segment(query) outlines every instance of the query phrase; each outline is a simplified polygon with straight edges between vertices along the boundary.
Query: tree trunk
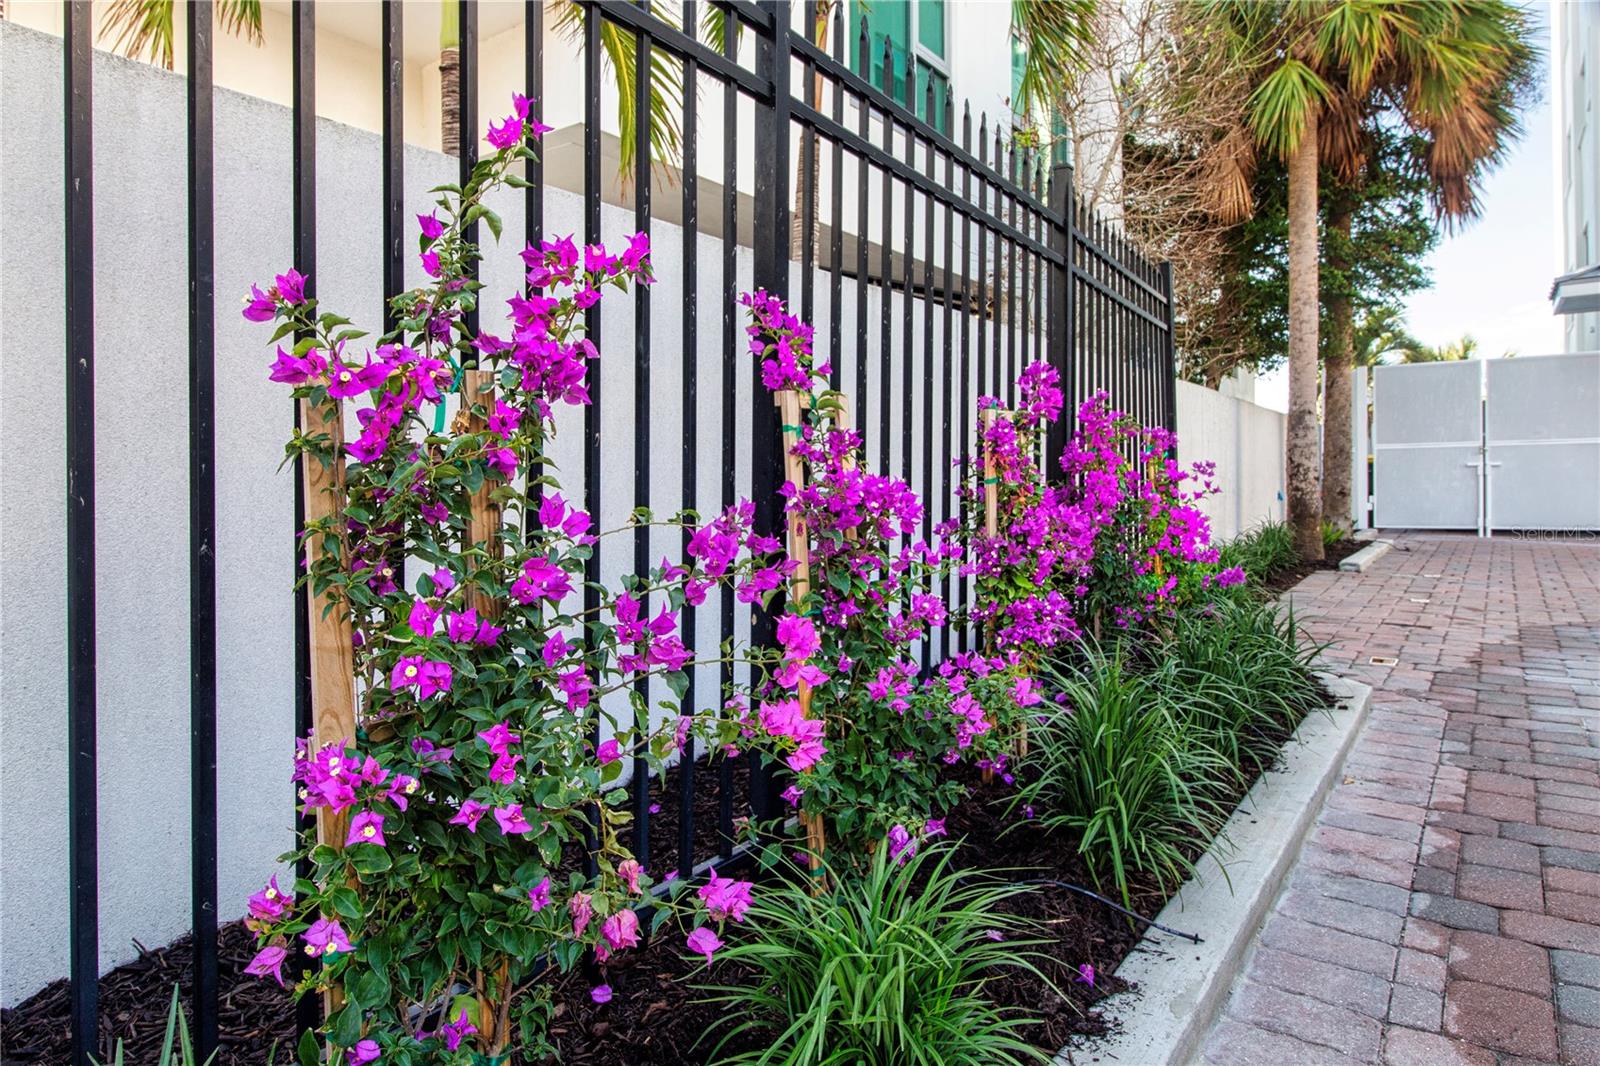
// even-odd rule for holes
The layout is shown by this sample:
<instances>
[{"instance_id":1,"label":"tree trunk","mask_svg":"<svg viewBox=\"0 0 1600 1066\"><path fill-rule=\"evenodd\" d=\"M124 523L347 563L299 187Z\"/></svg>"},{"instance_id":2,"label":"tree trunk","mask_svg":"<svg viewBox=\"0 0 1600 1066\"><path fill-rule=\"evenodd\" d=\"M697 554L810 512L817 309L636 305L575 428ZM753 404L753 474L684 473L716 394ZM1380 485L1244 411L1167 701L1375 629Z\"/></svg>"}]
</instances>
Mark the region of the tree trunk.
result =
<instances>
[{"instance_id":1,"label":"tree trunk","mask_svg":"<svg viewBox=\"0 0 1600 1066\"><path fill-rule=\"evenodd\" d=\"M1320 463L1317 412L1319 366L1318 337L1318 171L1317 120L1313 113L1288 164L1289 393L1286 455L1287 518L1303 561L1321 561L1325 555L1321 532Z\"/></svg>"},{"instance_id":2,"label":"tree trunk","mask_svg":"<svg viewBox=\"0 0 1600 1066\"><path fill-rule=\"evenodd\" d=\"M442 48L440 54L441 128L442 152L448 156L459 156L461 151L460 132L460 82L459 51L457 47Z\"/></svg>"},{"instance_id":3,"label":"tree trunk","mask_svg":"<svg viewBox=\"0 0 1600 1066\"><path fill-rule=\"evenodd\" d=\"M1340 291L1329 295L1326 300L1329 334L1324 351L1324 419L1322 485L1322 506L1324 519L1345 531L1352 529L1352 440L1350 430L1352 416L1353 302L1348 292ZM1332 243L1342 252L1349 247L1351 212L1345 205L1330 213L1328 224L1335 238ZM1330 266L1346 268L1348 264L1330 262Z\"/></svg>"}]
</instances>

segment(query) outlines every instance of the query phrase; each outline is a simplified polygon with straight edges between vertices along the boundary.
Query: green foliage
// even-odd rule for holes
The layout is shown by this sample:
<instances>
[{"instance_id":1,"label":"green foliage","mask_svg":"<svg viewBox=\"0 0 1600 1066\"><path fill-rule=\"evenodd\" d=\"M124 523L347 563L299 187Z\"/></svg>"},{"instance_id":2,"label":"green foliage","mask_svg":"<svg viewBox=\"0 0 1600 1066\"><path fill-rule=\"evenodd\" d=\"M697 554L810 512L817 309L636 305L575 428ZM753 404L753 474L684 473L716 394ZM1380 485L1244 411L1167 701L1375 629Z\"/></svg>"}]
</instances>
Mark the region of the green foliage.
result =
<instances>
[{"instance_id":1,"label":"green foliage","mask_svg":"<svg viewBox=\"0 0 1600 1066\"><path fill-rule=\"evenodd\" d=\"M1330 296L1348 296L1356 322L1385 309L1399 309L1409 295L1433 284L1425 261L1440 238L1428 201L1428 183L1415 164L1415 155L1425 149L1422 140L1382 126L1376 129L1360 183L1344 185L1330 172L1323 175L1321 262L1319 266L1322 318L1319 336L1325 340L1335 332L1330 321ZM1282 162L1264 157L1251 185L1256 211L1228 234L1220 301L1228 313L1218 320L1240 352L1238 364L1263 372L1281 365L1287 356L1288 258L1287 172ZM1349 212L1350 235L1325 223L1336 212ZM1213 368L1218 377L1232 366Z\"/></svg>"},{"instance_id":2,"label":"green foliage","mask_svg":"<svg viewBox=\"0 0 1600 1066\"><path fill-rule=\"evenodd\" d=\"M1014 806L1031 806L1047 827L1072 829L1080 837L1079 848L1098 884L1108 878L1128 903L1136 873L1170 890L1193 873L1193 862L1222 826L1237 797L1275 757L1283 739L1324 698L1311 670L1323 646L1302 642L1291 610L1247 596L1223 596L1204 606L1174 614L1154 630L1155 646L1135 648L1128 637L1104 649L1086 645L1081 658L1047 669L1046 685L1062 696L1034 733L1034 745L1019 774L1024 783Z\"/></svg>"},{"instance_id":3,"label":"green foliage","mask_svg":"<svg viewBox=\"0 0 1600 1066\"><path fill-rule=\"evenodd\" d=\"M1178 617L1155 652L1158 684L1182 695L1179 706L1186 731L1198 731L1237 768L1236 782L1242 787L1274 759L1282 739L1307 713L1323 704L1322 693L1312 674L1313 663L1325 646L1301 641L1291 608L1247 598L1220 601L1203 610Z\"/></svg>"},{"instance_id":4,"label":"green foliage","mask_svg":"<svg viewBox=\"0 0 1600 1066\"><path fill-rule=\"evenodd\" d=\"M1325 549L1329 549L1343 542L1347 535L1346 531L1340 526L1325 519L1322 524L1322 537Z\"/></svg>"},{"instance_id":5,"label":"green foliage","mask_svg":"<svg viewBox=\"0 0 1600 1066\"><path fill-rule=\"evenodd\" d=\"M178 986L174 985L162 1047L157 1066L208 1066L215 1058L215 1053L203 1061L197 1058L191 1039L186 1017L180 1004L180 994ZM124 1066L124 1043L119 1039L110 1066Z\"/></svg>"},{"instance_id":6,"label":"green foliage","mask_svg":"<svg viewBox=\"0 0 1600 1066\"><path fill-rule=\"evenodd\" d=\"M989 1001L984 986L1017 970L1037 972L1031 959L1040 941L1028 921L1005 911L1005 901L1031 890L995 874L977 874L952 867L952 846L944 844L896 859L888 846L877 848L870 864L859 876L841 876L833 891L818 896L795 884L766 891L748 910L751 939L719 952L718 965L737 963L757 971L754 979L737 985L706 986L712 1001L727 1007L718 1049L742 1034L771 1033L763 1048L717 1061L795 1066L905 1066L1044 1062L1047 1056L1021 1039L1017 1032L1028 1020Z\"/></svg>"},{"instance_id":7,"label":"green foliage","mask_svg":"<svg viewBox=\"0 0 1600 1066\"><path fill-rule=\"evenodd\" d=\"M1086 645L1081 661L1047 668L1046 686L1065 696L1040 723L1019 777L1024 783L1014 805L1032 807L1047 828L1067 828L1079 836L1079 849L1098 885L1108 877L1126 903L1130 902L1134 873L1149 875L1165 888L1174 888L1192 872L1196 845L1216 835L1228 813L1218 798L1237 771L1204 733L1183 729L1187 716L1178 691L1163 682L1163 675L1136 672L1128 662L1127 649L1116 643L1106 649Z\"/></svg>"},{"instance_id":8,"label":"green foliage","mask_svg":"<svg viewBox=\"0 0 1600 1066\"><path fill-rule=\"evenodd\" d=\"M1244 570L1250 584L1258 585L1298 563L1299 556L1294 544L1292 532L1284 522L1265 522L1220 546L1220 564L1225 567L1239 567Z\"/></svg>"}]
</instances>

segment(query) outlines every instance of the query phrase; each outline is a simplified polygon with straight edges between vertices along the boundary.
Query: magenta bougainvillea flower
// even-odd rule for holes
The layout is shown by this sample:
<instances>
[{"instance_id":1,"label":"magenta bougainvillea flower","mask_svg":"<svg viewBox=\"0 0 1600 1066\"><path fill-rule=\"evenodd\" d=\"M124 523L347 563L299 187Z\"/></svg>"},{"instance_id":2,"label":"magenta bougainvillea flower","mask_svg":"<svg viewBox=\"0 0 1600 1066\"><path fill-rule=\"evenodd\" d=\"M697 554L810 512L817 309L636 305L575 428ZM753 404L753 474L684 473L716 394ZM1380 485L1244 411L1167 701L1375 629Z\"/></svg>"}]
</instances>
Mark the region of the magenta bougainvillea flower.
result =
<instances>
[{"instance_id":1,"label":"magenta bougainvillea flower","mask_svg":"<svg viewBox=\"0 0 1600 1066\"><path fill-rule=\"evenodd\" d=\"M533 831L523 813L522 805L513 803L494 809L494 816L502 831L507 836L527 834Z\"/></svg>"},{"instance_id":2,"label":"magenta bougainvillea flower","mask_svg":"<svg viewBox=\"0 0 1600 1066\"><path fill-rule=\"evenodd\" d=\"M714 920L722 921L730 918L736 922L742 922L751 902L752 882L722 879L713 868L708 883L698 890L698 896L705 904L708 912Z\"/></svg>"},{"instance_id":3,"label":"magenta bougainvillea flower","mask_svg":"<svg viewBox=\"0 0 1600 1066\"><path fill-rule=\"evenodd\" d=\"M347 1061L350 1066L365 1066L378 1060L381 1054L381 1049L377 1042L369 1038L361 1040L347 1050Z\"/></svg>"},{"instance_id":4,"label":"magenta bougainvillea flower","mask_svg":"<svg viewBox=\"0 0 1600 1066\"><path fill-rule=\"evenodd\" d=\"M613 950L621 950L638 946L639 942L638 932L639 924L637 914L631 909L624 909L605 919L602 925L602 935L605 943Z\"/></svg>"},{"instance_id":5,"label":"magenta bougainvillea flower","mask_svg":"<svg viewBox=\"0 0 1600 1066\"><path fill-rule=\"evenodd\" d=\"M593 916L592 896L588 893L580 892L570 897L568 903L568 912L571 917L574 935L582 936Z\"/></svg>"},{"instance_id":6,"label":"magenta bougainvillea flower","mask_svg":"<svg viewBox=\"0 0 1600 1066\"><path fill-rule=\"evenodd\" d=\"M305 945L305 952L308 956L319 957L334 953L350 952L354 949L338 921L319 917L302 935Z\"/></svg>"},{"instance_id":7,"label":"magenta bougainvillea flower","mask_svg":"<svg viewBox=\"0 0 1600 1066\"><path fill-rule=\"evenodd\" d=\"M437 1034L444 1043L447 1050L454 1051L458 1050L464 1038L478 1032L477 1028L470 1020L466 1009L462 1008L454 1020L441 1026Z\"/></svg>"},{"instance_id":8,"label":"magenta bougainvillea flower","mask_svg":"<svg viewBox=\"0 0 1600 1066\"><path fill-rule=\"evenodd\" d=\"M245 968L244 972L253 976L272 976L281 986L285 985L282 968L287 956L287 950L280 945L272 944L260 949Z\"/></svg>"},{"instance_id":9,"label":"magenta bougainvillea flower","mask_svg":"<svg viewBox=\"0 0 1600 1066\"><path fill-rule=\"evenodd\" d=\"M896 824L890 829L887 840L889 858L898 864L902 865L917 853L917 841L902 824Z\"/></svg>"},{"instance_id":10,"label":"magenta bougainvillea flower","mask_svg":"<svg viewBox=\"0 0 1600 1066\"><path fill-rule=\"evenodd\" d=\"M593 987L590 994L591 1000L598 1005L603 1005L610 1002L613 997L613 992L611 988L608 984L602 984Z\"/></svg>"},{"instance_id":11,"label":"magenta bougainvillea flower","mask_svg":"<svg viewBox=\"0 0 1600 1066\"><path fill-rule=\"evenodd\" d=\"M508 753L511 746L521 744L521 736L511 732L510 726L507 721L502 721L477 734L491 753L502 756Z\"/></svg>"},{"instance_id":12,"label":"magenta bougainvillea flower","mask_svg":"<svg viewBox=\"0 0 1600 1066\"><path fill-rule=\"evenodd\" d=\"M623 753L620 743L615 739L608 739L601 744L597 750L597 760L603 765L617 761L622 758Z\"/></svg>"},{"instance_id":13,"label":"magenta bougainvillea flower","mask_svg":"<svg viewBox=\"0 0 1600 1066\"><path fill-rule=\"evenodd\" d=\"M510 591L513 598L525 605L542 599L554 602L560 600L572 591L570 575L544 557L526 560L523 566L521 575L512 586Z\"/></svg>"},{"instance_id":14,"label":"magenta bougainvillea flower","mask_svg":"<svg viewBox=\"0 0 1600 1066\"><path fill-rule=\"evenodd\" d=\"M386 846L386 841L383 833L384 815L369 811L361 811L351 819L345 843L347 847L363 843Z\"/></svg>"},{"instance_id":15,"label":"magenta bougainvillea flower","mask_svg":"<svg viewBox=\"0 0 1600 1066\"><path fill-rule=\"evenodd\" d=\"M457 824L466 826L469 832L476 833L479 822L488 809L487 805L475 800L467 799L462 802L455 816L450 820L450 824Z\"/></svg>"},{"instance_id":16,"label":"magenta bougainvillea flower","mask_svg":"<svg viewBox=\"0 0 1600 1066\"><path fill-rule=\"evenodd\" d=\"M248 899L246 923L253 929L263 929L278 921L292 908L294 900L292 895L284 893L279 887L276 875L273 875L266 886Z\"/></svg>"},{"instance_id":17,"label":"magenta bougainvillea flower","mask_svg":"<svg viewBox=\"0 0 1600 1066\"><path fill-rule=\"evenodd\" d=\"M703 955L707 966L711 965L715 952L724 946L723 942L711 928L702 925L690 932L685 941L690 951Z\"/></svg>"},{"instance_id":18,"label":"magenta bougainvillea flower","mask_svg":"<svg viewBox=\"0 0 1600 1066\"><path fill-rule=\"evenodd\" d=\"M551 881L547 874L541 881L528 891L529 898L532 911L537 913L551 904Z\"/></svg>"}]
</instances>

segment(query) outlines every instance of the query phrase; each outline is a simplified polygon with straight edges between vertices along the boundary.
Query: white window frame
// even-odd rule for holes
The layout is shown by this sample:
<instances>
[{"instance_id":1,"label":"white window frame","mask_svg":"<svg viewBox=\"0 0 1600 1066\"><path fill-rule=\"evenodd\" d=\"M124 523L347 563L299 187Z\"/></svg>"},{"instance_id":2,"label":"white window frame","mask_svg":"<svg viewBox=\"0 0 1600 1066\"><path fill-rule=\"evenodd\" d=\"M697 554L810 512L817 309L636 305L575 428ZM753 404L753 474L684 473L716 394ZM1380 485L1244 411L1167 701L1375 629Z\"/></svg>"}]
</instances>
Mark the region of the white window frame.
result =
<instances>
[{"instance_id":1,"label":"white window frame","mask_svg":"<svg viewBox=\"0 0 1600 1066\"><path fill-rule=\"evenodd\" d=\"M913 56L920 62L924 62L940 74L948 83L950 79L950 67L949 56L939 57L924 45L920 38L920 26L923 5L922 0L910 0L909 33ZM954 36L951 31L951 9L956 0L946 0L943 7L944 31L943 35L947 54L954 45Z\"/></svg>"}]
</instances>

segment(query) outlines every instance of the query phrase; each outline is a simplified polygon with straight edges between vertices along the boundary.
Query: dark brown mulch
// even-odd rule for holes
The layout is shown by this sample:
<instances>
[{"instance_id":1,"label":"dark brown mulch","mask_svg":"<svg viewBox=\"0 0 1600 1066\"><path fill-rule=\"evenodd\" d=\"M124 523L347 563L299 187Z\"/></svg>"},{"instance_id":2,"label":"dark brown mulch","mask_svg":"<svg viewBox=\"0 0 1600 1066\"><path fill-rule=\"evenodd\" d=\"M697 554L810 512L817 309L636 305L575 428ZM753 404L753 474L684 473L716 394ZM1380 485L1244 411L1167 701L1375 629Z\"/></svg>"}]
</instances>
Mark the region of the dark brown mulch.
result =
<instances>
[{"instance_id":1,"label":"dark brown mulch","mask_svg":"<svg viewBox=\"0 0 1600 1066\"><path fill-rule=\"evenodd\" d=\"M1276 572L1262 582L1261 587L1266 593L1275 596L1293 587L1310 574L1326 570L1336 570L1343 559L1366 546L1365 542L1358 542L1347 536L1326 549L1324 560L1317 562L1299 562L1292 566Z\"/></svg>"},{"instance_id":2,"label":"dark brown mulch","mask_svg":"<svg viewBox=\"0 0 1600 1066\"><path fill-rule=\"evenodd\" d=\"M192 990L192 945L187 935L169 946L153 951L142 951L139 958L106 974L100 981L100 1050L97 1058L110 1063L117 1039L124 1041L125 1062L138 1066L158 1062L174 983L181 986L185 1013L190 1011ZM294 1003L275 983L242 974L255 952L254 936L239 923L232 923L219 931L219 971L221 998L219 1015L220 1047L214 1066L260 1066L267 1063L275 1041L279 1048L278 1061L288 1062L294 1038ZM69 983L64 979L51 984L15 1008L0 1011L0 1063L64 1066L69 1063Z\"/></svg>"},{"instance_id":3,"label":"dark brown mulch","mask_svg":"<svg viewBox=\"0 0 1600 1066\"><path fill-rule=\"evenodd\" d=\"M558 1018L551 1034L566 1066L690 1066L707 1063L727 1011L718 1005L701 1003L690 982L703 980L676 937L666 937L618 959L604 974L614 994L610 1003L597 1007L589 998L595 975L569 974L556 984ZM1053 1053L1074 1037L1099 1035L1110 1029L1110 1022L1094 1008L1100 999L1127 986L1111 973L1142 936L1143 928L1096 901L1059 885L1039 885L1038 890L1014 898L1013 909L1041 923L1047 943L1038 948L1041 977L1021 971L990 989L998 1002L1038 1021L1025 1029L1026 1038ZM1087 886L1092 883L1072 840L1026 824L1005 832L1017 820L1004 814L1010 788L998 780L986 785L972 769L957 772L973 792L947 817L947 833L963 842L957 860L969 869L1014 869L1019 880L1052 880ZM1148 884L1135 890L1135 909L1154 914L1164 904L1166 895ZM739 972L731 967L716 972L716 983L738 983ZM1079 966L1088 963L1097 971L1093 987L1079 979ZM1068 994L1064 1000L1050 986Z\"/></svg>"},{"instance_id":4,"label":"dark brown mulch","mask_svg":"<svg viewBox=\"0 0 1600 1066\"><path fill-rule=\"evenodd\" d=\"M640 949L617 957L604 973L614 998L603 1007L590 1001L596 974L577 971L555 979L555 1015L550 1034L564 1066L691 1066L708 1062L725 1010L703 1002L692 983L704 979L676 935L666 935ZM1126 986L1112 972L1143 935L1143 927L1094 899L1059 885L1043 884L1010 905L1040 923L1049 942L1039 948L1042 977L1021 971L990 988L997 1001L1035 1019L1024 1036L1052 1052L1075 1038L1103 1034L1115 1025L1096 1008L1102 998ZM1051 833L1005 812L1011 788L999 780L984 784L970 767L956 770L971 792L946 819L949 836L962 842L958 861L969 869L1015 869L1018 879L1056 881L1087 887L1093 884L1071 837ZM293 1038L294 1003L274 984L241 974L254 951L251 935L237 922L222 930L223 1048L216 1066L264 1066L275 1041L286 1061ZM102 1032L107 1055L116 1036L126 1039L129 1062L153 1062L174 982L189 995L190 946L186 938L105 975L101 982ZM67 982L59 981L4 1015L0 1048L2 1064L67 1064ZM651 818L652 870L659 876L676 865L677 777L673 770L662 781L659 812ZM715 788L696 789L696 860L715 853ZM1134 910L1153 917L1168 895L1146 882L1134 886ZM735 779L736 815L744 814L747 782L742 772ZM739 983L740 971L728 965L715 974L717 983ZM1093 987L1079 979L1079 967L1087 962L1097 973Z\"/></svg>"}]
</instances>

